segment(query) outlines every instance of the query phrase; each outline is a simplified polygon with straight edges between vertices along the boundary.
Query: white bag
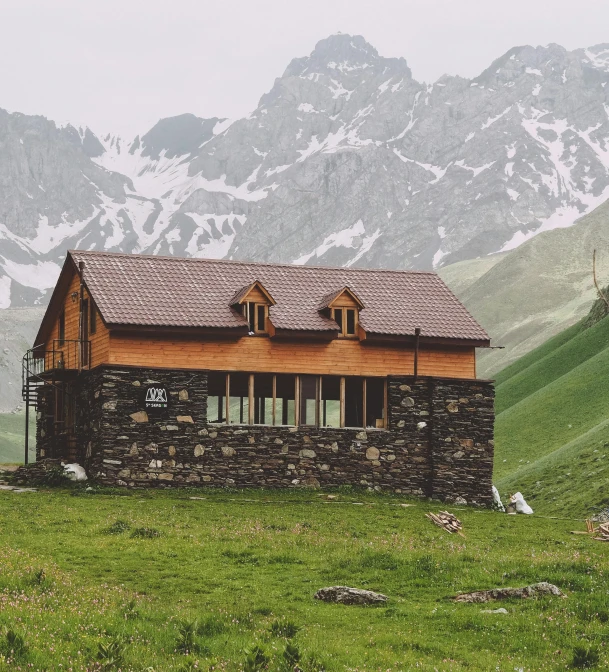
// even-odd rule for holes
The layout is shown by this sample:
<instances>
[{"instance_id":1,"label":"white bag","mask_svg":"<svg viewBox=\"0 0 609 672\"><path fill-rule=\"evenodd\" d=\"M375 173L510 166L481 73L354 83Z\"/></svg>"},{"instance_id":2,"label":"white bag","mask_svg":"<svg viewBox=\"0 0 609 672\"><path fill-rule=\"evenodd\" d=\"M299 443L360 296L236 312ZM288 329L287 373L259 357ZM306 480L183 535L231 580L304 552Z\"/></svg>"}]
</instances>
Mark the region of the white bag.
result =
<instances>
[{"instance_id":1,"label":"white bag","mask_svg":"<svg viewBox=\"0 0 609 672\"><path fill-rule=\"evenodd\" d=\"M72 481L87 481L88 479L85 469L77 463L67 464L67 465L62 463L64 470L65 475Z\"/></svg>"},{"instance_id":2,"label":"white bag","mask_svg":"<svg viewBox=\"0 0 609 672\"><path fill-rule=\"evenodd\" d=\"M517 512L523 514L533 514L533 510L526 502L523 496L520 492L516 492L510 499L510 503L514 504Z\"/></svg>"}]
</instances>

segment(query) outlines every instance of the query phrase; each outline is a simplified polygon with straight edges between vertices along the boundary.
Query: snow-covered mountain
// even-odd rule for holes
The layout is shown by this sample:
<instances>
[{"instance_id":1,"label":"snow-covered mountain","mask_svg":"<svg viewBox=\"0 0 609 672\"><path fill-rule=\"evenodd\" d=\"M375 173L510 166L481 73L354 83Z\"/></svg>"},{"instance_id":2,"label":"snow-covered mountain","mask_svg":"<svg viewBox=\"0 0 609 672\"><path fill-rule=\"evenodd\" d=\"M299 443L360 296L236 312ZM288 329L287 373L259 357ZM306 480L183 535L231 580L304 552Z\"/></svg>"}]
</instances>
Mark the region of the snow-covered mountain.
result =
<instances>
[{"instance_id":1,"label":"snow-covered mountain","mask_svg":"<svg viewBox=\"0 0 609 672\"><path fill-rule=\"evenodd\" d=\"M414 80L405 60L384 58L360 36L334 35L318 43L310 56L293 60L249 116L241 120L201 119L189 114L162 120L143 136L127 140L69 126L59 127L45 119L0 111L0 308L44 302L55 280L67 247L162 254L241 258L315 264L430 268L511 249L543 230L567 226L609 197L609 44L569 52L558 45L513 48L473 80L445 76L430 86Z\"/></svg>"}]
</instances>

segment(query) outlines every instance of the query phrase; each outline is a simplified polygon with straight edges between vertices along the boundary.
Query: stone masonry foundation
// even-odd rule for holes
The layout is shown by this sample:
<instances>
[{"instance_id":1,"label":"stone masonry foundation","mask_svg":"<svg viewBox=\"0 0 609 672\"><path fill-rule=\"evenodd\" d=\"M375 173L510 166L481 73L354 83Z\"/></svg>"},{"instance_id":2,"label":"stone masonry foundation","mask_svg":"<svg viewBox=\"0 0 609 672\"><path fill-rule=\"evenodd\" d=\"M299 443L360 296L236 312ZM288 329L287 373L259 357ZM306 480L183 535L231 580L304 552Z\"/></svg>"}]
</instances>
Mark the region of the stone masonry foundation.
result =
<instances>
[{"instance_id":1,"label":"stone masonry foundation","mask_svg":"<svg viewBox=\"0 0 609 672\"><path fill-rule=\"evenodd\" d=\"M78 388L76 408L77 442L89 474L102 483L129 486L149 486L286 487L355 485L447 501L465 500L468 504L488 506L492 503L493 429L493 384L487 381L427 378L389 377L387 429L368 429L225 425L207 424L207 373L203 371L184 371L105 366L83 374ZM169 407L165 417L150 417L143 409L142 388L152 384L165 385L169 391Z\"/></svg>"}]
</instances>

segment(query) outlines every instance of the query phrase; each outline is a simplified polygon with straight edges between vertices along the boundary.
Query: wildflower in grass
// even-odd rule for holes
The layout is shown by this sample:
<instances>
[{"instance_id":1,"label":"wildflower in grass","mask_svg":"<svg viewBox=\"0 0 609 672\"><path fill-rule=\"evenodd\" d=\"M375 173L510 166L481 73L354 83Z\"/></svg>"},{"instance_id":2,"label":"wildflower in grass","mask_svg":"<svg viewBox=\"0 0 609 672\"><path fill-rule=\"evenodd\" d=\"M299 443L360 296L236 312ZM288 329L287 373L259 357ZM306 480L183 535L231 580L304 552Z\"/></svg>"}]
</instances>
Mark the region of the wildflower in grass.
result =
<instances>
[{"instance_id":1,"label":"wildflower in grass","mask_svg":"<svg viewBox=\"0 0 609 672\"><path fill-rule=\"evenodd\" d=\"M28 652L28 648L22 635L18 634L12 629L7 628L4 632L4 636L0 641L0 655L6 656L7 660L19 660L25 657Z\"/></svg>"},{"instance_id":2,"label":"wildflower in grass","mask_svg":"<svg viewBox=\"0 0 609 672\"><path fill-rule=\"evenodd\" d=\"M157 538L161 536L161 533L157 529L153 528L142 527L134 529L130 536L133 538L149 539L153 538Z\"/></svg>"},{"instance_id":3,"label":"wildflower in grass","mask_svg":"<svg viewBox=\"0 0 609 672\"><path fill-rule=\"evenodd\" d=\"M183 654L187 655L191 653L197 652L198 648L196 641L196 635L198 628L198 623L196 620L192 622L184 622L179 625L178 632L178 636L176 646L176 651Z\"/></svg>"},{"instance_id":4,"label":"wildflower in grass","mask_svg":"<svg viewBox=\"0 0 609 672\"><path fill-rule=\"evenodd\" d=\"M111 535L116 535L121 534L130 530L131 526L128 522L121 520L117 520L111 525L103 530L102 529L103 533Z\"/></svg>"},{"instance_id":5,"label":"wildflower in grass","mask_svg":"<svg viewBox=\"0 0 609 672\"><path fill-rule=\"evenodd\" d=\"M259 672L268 668L270 658L260 646L256 645L251 649L245 651L246 657L243 668L244 672Z\"/></svg>"},{"instance_id":6,"label":"wildflower in grass","mask_svg":"<svg viewBox=\"0 0 609 672\"><path fill-rule=\"evenodd\" d=\"M600 656L598 647L593 645L589 647L579 645L574 648L571 664L571 667L578 669L590 669L596 667L600 660Z\"/></svg>"},{"instance_id":7,"label":"wildflower in grass","mask_svg":"<svg viewBox=\"0 0 609 672\"><path fill-rule=\"evenodd\" d=\"M120 668L124 663L124 645L120 640L115 638L109 642L99 642L97 654L96 658L102 671L107 672Z\"/></svg>"},{"instance_id":8,"label":"wildflower in grass","mask_svg":"<svg viewBox=\"0 0 609 672\"><path fill-rule=\"evenodd\" d=\"M301 628L291 621L282 619L280 620L275 620L271 625L270 631L273 636L290 639L296 636L296 635Z\"/></svg>"},{"instance_id":9,"label":"wildflower in grass","mask_svg":"<svg viewBox=\"0 0 609 672\"><path fill-rule=\"evenodd\" d=\"M292 643L289 642L286 647L283 653L283 658L286 663L290 668L294 668L300 661L301 656L298 647Z\"/></svg>"}]
</instances>

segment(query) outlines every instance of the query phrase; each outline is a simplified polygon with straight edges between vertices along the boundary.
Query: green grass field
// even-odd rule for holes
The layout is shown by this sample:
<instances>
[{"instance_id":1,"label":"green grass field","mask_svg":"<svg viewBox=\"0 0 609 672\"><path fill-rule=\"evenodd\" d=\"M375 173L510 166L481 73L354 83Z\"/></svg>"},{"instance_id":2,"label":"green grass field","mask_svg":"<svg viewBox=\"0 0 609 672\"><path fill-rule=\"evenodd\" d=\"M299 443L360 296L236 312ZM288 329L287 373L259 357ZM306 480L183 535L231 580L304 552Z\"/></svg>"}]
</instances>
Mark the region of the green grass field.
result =
<instances>
[{"instance_id":1,"label":"green grass field","mask_svg":"<svg viewBox=\"0 0 609 672\"><path fill-rule=\"evenodd\" d=\"M6 414L0 414L0 464L5 463L21 463L24 459L24 432L25 418L23 413L13 414L8 413ZM30 459L35 461L35 413L30 410Z\"/></svg>"},{"instance_id":2,"label":"green grass field","mask_svg":"<svg viewBox=\"0 0 609 672\"><path fill-rule=\"evenodd\" d=\"M465 538L450 535L425 519L428 502L402 508L403 498L342 491L333 502L316 491L188 492L131 491L126 496L59 490L18 494L0 491L0 670L119 670L125 671L295 669L284 656L288 642L301 670L471 670L561 670L572 664L575 647L598 648L600 670L609 665L609 653L604 646L609 615L609 546L569 532L583 527L582 522L451 508L463 520ZM569 597L512 601L486 605L453 603L449 598L460 592L508 585L519 586L543 580L557 584ZM372 608L325 604L312 599L318 587L343 584L380 591L391 597L386 606ZM264 665L246 664L247 655L258 645ZM482 613L483 608L507 607L508 615Z\"/></svg>"},{"instance_id":3,"label":"green grass field","mask_svg":"<svg viewBox=\"0 0 609 672\"><path fill-rule=\"evenodd\" d=\"M609 318L604 318L588 329L583 329L581 324L571 327L501 372L497 378L497 403L495 477L502 494L520 489L534 509L547 513L569 511L574 515L588 515L609 504L609 349Z\"/></svg>"}]
</instances>

